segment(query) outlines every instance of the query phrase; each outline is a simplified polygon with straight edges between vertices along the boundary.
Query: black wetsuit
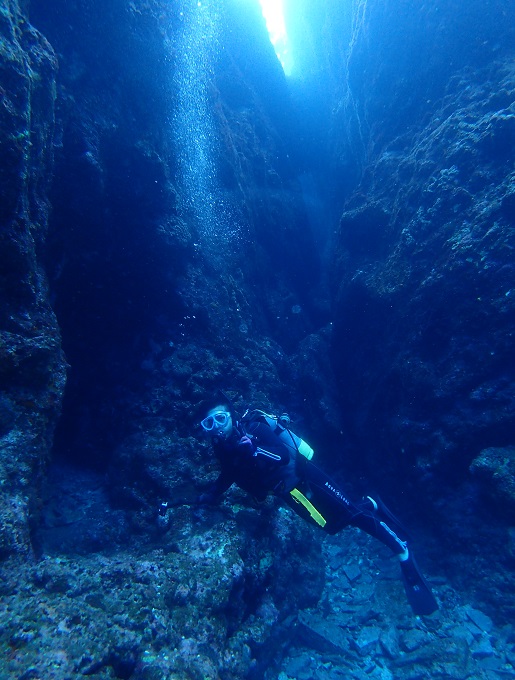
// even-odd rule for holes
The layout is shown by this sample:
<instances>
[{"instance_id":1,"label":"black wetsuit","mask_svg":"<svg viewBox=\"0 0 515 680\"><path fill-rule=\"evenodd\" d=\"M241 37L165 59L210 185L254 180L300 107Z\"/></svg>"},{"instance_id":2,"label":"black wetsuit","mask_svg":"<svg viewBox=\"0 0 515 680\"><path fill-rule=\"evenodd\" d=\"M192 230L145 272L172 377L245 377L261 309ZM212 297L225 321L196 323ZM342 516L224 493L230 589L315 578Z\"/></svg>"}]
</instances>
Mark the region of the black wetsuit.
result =
<instances>
[{"instance_id":1,"label":"black wetsuit","mask_svg":"<svg viewBox=\"0 0 515 680\"><path fill-rule=\"evenodd\" d=\"M375 510L371 501L352 502L328 475L300 454L293 437L289 446L287 438L277 436L286 429L274 427L272 418L259 411L252 411L236 424L229 439L214 439L214 451L221 464L221 473L205 498L213 501L234 483L260 501L264 500L270 492L279 497L299 515L308 521L316 524L329 534L335 534L350 525L360 528L386 545L397 555L406 549L406 535L393 518Z\"/></svg>"}]
</instances>

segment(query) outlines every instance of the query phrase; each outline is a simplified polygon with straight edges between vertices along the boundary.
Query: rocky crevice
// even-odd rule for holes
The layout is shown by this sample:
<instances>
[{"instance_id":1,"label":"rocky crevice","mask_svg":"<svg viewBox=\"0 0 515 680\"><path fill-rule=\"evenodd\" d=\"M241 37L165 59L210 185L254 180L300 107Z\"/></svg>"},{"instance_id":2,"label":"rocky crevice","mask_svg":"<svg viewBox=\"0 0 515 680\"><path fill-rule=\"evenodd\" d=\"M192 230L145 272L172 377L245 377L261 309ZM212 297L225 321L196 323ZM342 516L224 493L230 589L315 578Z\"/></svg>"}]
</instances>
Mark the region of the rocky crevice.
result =
<instances>
[{"instance_id":1,"label":"rocky crevice","mask_svg":"<svg viewBox=\"0 0 515 680\"><path fill-rule=\"evenodd\" d=\"M173 128L179 44L185 22L176 2L32 2L29 24L25 8L10 0L1 11L1 253L1 438L0 551L5 599L0 640L10 674L37 673L42 647L57 680L73 674L140 679L178 673L188 677L262 677L275 672L290 648L286 671L299 677L328 677L344 665L354 677L408 677L412 666L421 674L500 676L513 666L512 599L513 531L505 520L513 505L513 375L511 370L514 110L512 9L497 1L482 18L482 3L413 7L411 3L355 2L353 15L311 8L314 68L289 91L253 3L253 17L229 1L216 38L222 46L204 90L213 134L213 186L244 228L230 234L208 233L181 174L181 140ZM397 611L400 585L390 566L371 558L356 571L362 552L374 550L362 536L349 532L321 550L316 537L271 501L259 508L233 489L219 509L194 510L189 503L218 472L195 428L199 399L221 386L229 390L241 410L248 402L291 411L298 432L314 446L321 463L343 480L379 487L413 523L428 571L435 580L443 610L426 626ZM323 188L324 257L320 257L303 200L310 185ZM66 380L61 335L70 375L50 475L46 467ZM155 522L160 500L180 500L164 532ZM316 85L328 88L323 101L304 96ZM328 282L320 268L330 249L332 265ZM35 549L39 562L20 564ZM309 155L327 140L311 167ZM323 130L311 127L323 115ZM296 618L297 609L317 606Z\"/></svg>"}]
</instances>

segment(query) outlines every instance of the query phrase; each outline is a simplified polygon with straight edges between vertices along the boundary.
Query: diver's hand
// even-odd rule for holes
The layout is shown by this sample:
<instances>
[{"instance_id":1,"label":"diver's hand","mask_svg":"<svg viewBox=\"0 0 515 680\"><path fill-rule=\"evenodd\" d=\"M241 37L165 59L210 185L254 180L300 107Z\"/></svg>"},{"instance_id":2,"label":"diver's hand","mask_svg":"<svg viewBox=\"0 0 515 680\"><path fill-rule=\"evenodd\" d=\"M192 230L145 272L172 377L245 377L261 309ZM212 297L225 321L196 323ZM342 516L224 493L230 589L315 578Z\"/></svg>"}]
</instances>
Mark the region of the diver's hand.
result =
<instances>
[{"instance_id":1,"label":"diver's hand","mask_svg":"<svg viewBox=\"0 0 515 680\"><path fill-rule=\"evenodd\" d=\"M243 435L240 439L237 445L238 451L244 455L251 457L255 455L256 447L252 439L246 435Z\"/></svg>"},{"instance_id":2,"label":"diver's hand","mask_svg":"<svg viewBox=\"0 0 515 680\"><path fill-rule=\"evenodd\" d=\"M168 502L162 502L158 508L156 520L157 524L159 530L165 532L168 528L170 523L170 519L171 515Z\"/></svg>"}]
</instances>

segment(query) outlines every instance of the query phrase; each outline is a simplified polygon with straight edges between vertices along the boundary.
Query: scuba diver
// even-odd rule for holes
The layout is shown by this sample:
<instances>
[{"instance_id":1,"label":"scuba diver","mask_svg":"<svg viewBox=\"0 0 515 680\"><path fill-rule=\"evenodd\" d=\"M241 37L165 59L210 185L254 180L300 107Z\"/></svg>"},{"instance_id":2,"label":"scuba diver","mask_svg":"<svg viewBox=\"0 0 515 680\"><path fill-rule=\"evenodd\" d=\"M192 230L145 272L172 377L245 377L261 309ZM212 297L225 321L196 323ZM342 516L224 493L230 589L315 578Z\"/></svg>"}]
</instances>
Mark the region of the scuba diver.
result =
<instances>
[{"instance_id":1,"label":"scuba diver","mask_svg":"<svg viewBox=\"0 0 515 680\"><path fill-rule=\"evenodd\" d=\"M196 500L199 504L216 503L224 492L234 483L259 501L263 501L270 492L277 496L301 517L332 535L349 526L357 527L385 544L399 559L402 578L409 603L415 615L428 615L437 610L438 606L429 586L420 572L407 542L407 533L381 501L368 496L357 503L350 500L329 476L312 463L313 449L289 429L290 419L286 414L276 417L257 409L248 411L239 420L229 400L225 403L220 403L206 413L200 425L211 438L215 454L221 465L220 474L212 486Z\"/></svg>"}]
</instances>

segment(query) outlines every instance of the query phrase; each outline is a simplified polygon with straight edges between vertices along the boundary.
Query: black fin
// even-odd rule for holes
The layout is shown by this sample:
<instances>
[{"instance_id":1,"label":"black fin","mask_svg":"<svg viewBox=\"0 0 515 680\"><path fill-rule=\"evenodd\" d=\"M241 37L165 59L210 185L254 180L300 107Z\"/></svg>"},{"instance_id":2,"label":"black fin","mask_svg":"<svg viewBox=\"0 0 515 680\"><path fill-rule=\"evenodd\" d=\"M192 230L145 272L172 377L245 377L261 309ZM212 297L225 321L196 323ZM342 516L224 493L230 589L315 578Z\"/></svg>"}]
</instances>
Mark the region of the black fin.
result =
<instances>
[{"instance_id":1,"label":"black fin","mask_svg":"<svg viewBox=\"0 0 515 680\"><path fill-rule=\"evenodd\" d=\"M413 612L417 615L429 615L438 609L438 604L428 584L421 573L411 553L407 560L400 562L403 582L408 600Z\"/></svg>"}]
</instances>

